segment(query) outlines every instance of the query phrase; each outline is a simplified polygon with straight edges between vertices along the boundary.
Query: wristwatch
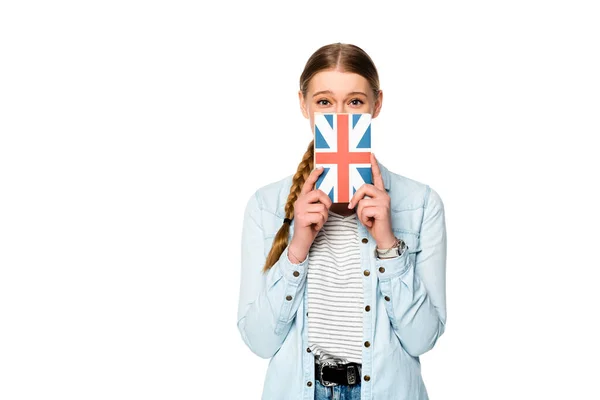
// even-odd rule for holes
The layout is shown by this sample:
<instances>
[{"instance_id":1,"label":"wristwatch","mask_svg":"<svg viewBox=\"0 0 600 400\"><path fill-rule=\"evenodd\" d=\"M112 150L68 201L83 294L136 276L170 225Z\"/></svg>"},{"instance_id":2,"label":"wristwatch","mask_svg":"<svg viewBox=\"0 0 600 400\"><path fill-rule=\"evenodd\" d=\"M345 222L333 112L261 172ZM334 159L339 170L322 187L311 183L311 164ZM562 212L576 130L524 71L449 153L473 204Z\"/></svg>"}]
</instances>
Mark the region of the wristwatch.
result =
<instances>
[{"instance_id":1,"label":"wristwatch","mask_svg":"<svg viewBox=\"0 0 600 400\"><path fill-rule=\"evenodd\" d=\"M399 256L401 256L408 247L404 241L400 238L396 238L396 241L392 247L388 249L380 249L376 248L377 258L393 258Z\"/></svg>"}]
</instances>

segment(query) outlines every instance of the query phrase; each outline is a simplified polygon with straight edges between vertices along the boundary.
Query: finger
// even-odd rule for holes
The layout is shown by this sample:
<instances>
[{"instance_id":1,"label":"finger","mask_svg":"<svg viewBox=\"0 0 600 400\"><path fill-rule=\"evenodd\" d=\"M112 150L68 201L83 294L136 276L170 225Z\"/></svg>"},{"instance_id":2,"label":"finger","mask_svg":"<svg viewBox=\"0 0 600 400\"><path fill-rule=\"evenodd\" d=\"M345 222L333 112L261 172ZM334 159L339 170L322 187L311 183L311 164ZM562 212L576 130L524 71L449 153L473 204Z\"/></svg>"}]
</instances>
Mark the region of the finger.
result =
<instances>
[{"instance_id":1,"label":"finger","mask_svg":"<svg viewBox=\"0 0 600 400\"><path fill-rule=\"evenodd\" d=\"M306 227L318 222L321 217L322 219L322 214L319 212L313 212L301 211L296 215L297 223L296 221L297 227Z\"/></svg>"},{"instance_id":2,"label":"finger","mask_svg":"<svg viewBox=\"0 0 600 400\"><path fill-rule=\"evenodd\" d=\"M322 213L319 212L315 213L307 213L306 216L307 221L311 224L316 224L315 228L321 229L325 222L326 217L327 216Z\"/></svg>"},{"instance_id":3,"label":"finger","mask_svg":"<svg viewBox=\"0 0 600 400\"><path fill-rule=\"evenodd\" d=\"M305 201L309 203L315 203L318 201L321 203L325 204L328 208L331 206L332 202L330 198L323 191L319 189L317 189L309 192L304 195L304 200L302 201Z\"/></svg>"},{"instance_id":4,"label":"finger","mask_svg":"<svg viewBox=\"0 0 600 400\"><path fill-rule=\"evenodd\" d=\"M319 196L319 198L318 196L320 202L326 205L327 209L328 209L331 207L332 203L332 201L330 197L321 190L319 189L315 190L318 192Z\"/></svg>"},{"instance_id":5,"label":"finger","mask_svg":"<svg viewBox=\"0 0 600 400\"><path fill-rule=\"evenodd\" d=\"M318 207L318 211L317 212L323 216L322 223L318 224L316 228L321 229L327 220L329 215L329 207L327 204L321 203L317 203L314 205ZM318 190L322 193L321 197L324 196L327 198L322 200L324 201L329 200L330 202L329 197L327 197L322 191Z\"/></svg>"},{"instance_id":6,"label":"finger","mask_svg":"<svg viewBox=\"0 0 600 400\"><path fill-rule=\"evenodd\" d=\"M370 207L374 206L375 207L384 206L384 203L379 199L367 198L363 198L358 202L358 206L363 208L366 207Z\"/></svg>"},{"instance_id":7,"label":"finger","mask_svg":"<svg viewBox=\"0 0 600 400\"><path fill-rule=\"evenodd\" d=\"M301 194L305 194L309 192L314 189L314 186L318 178L321 174L323 172L323 168L324 167L320 166L312 170L309 176L304 183L304 184L301 190Z\"/></svg>"},{"instance_id":8,"label":"finger","mask_svg":"<svg viewBox=\"0 0 600 400\"><path fill-rule=\"evenodd\" d=\"M348 208L353 208L355 204L357 204L366 194L372 198L378 197L381 192L375 186L365 183L356 191L350 200Z\"/></svg>"},{"instance_id":9,"label":"finger","mask_svg":"<svg viewBox=\"0 0 600 400\"><path fill-rule=\"evenodd\" d=\"M381 213L380 209L378 207L372 206L363 206L361 210L361 214L364 222L363 223L364 225L369 227L370 228L372 227L374 223L378 218Z\"/></svg>"},{"instance_id":10,"label":"finger","mask_svg":"<svg viewBox=\"0 0 600 400\"><path fill-rule=\"evenodd\" d=\"M379 165L375 157L374 153L371 153L371 161L372 177L374 186L381 190L385 189L383 180L379 166Z\"/></svg>"},{"instance_id":11,"label":"finger","mask_svg":"<svg viewBox=\"0 0 600 400\"><path fill-rule=\"evenodd\" d=\"M363 225L364 225L369 228L373 227L372 226L372 221L370 221L368 217L365 215L364 210L365 208L363 204L362 206L362 202L360 202L357 208L357 216Z\"/></svg>"},{"instance_id":12,"label":"finger","mask_svg":"<svg viewBox=\"0 0 600 400\"><path fill-rule=\"evenodd\" d=\"M363 207L363 215L365 218L372 219L377 219L381 215L381 211L379 207L373 206L367 206Z\"/></svg>"},{"instance_id":13,"label":"finger","mask_svg":"<svg viewBox=\"0 0 600 400\"><path fill-rule=\"evenodd\" d=\"M312 213L320 213L327 214L328 211L326 205L325 205L321 203L312 203L307 206L306 211Z\"/></svg>"},{"instance_id":14,"label":"finger","mask_svg":"<svg viewBox=\"0 0 600 400\"><path fill-rule=\"evenodd\" d=\"M383 219L391 214L390 206L385 199L381 198L377 199L367 199L365 198L359 201L359 207L366 208L373 208L377 211L373 214L369 212L369 216L373 217L377 219Z\"/></svg>"},{"instance_id":15,"label":"finger","mask_svg":"<svg viewBox=\"0 0 600 400\"><path fill-rule=\"evenodd\" d=\"M325 211L321 211L320 214L323 216L322 221L322 222L316 225L315 229L318 230L322 229L324 225L327 221L328 217L328 212L326 209Z\"/></svg>"}]
</instances>

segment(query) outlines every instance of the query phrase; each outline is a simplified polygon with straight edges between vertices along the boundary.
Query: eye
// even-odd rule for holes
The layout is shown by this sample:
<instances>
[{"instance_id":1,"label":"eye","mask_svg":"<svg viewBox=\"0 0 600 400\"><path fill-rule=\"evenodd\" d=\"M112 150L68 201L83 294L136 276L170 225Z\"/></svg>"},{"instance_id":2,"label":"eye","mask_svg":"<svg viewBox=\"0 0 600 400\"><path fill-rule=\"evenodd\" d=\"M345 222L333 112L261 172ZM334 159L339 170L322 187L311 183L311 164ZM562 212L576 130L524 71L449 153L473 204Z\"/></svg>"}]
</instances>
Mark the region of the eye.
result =
<instances>
[{"instance_id":1,"label":"eye","mask_svg":"<svg viewBox=\"0 0 600 400\"><path fill-rule=\"evenodd\" d=\"M317 104L322 106L326 106L332 104L326 99L321 99L317 101Z\"/></svg>"},{"instance_id":2,"label":"eye","mask_svg":"<svg viewBox=\"0 0 600 400\"><path fill-rule=\"evenodd\" d=\"M361 100L356 98L350 101L350 104L354 106L359 106L364 104L365 103Z\"/></svg>"}]
</instances>

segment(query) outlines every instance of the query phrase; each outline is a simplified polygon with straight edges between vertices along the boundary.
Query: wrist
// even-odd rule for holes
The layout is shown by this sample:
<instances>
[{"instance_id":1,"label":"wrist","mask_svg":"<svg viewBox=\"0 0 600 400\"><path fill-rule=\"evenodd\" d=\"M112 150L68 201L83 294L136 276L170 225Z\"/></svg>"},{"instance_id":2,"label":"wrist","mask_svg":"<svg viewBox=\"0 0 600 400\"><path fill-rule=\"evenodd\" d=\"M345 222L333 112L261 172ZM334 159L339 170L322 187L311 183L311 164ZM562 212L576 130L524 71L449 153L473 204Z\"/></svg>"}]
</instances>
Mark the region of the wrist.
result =
<instances>
[{"instance_id":1,"label":"wrist","mask_svg":"<svg viewBox=\"0 0 600 400\"><path fill-rule=\"evenodd\" d=\"M396 242L396 237L393 235L390 236L385 238L384 240L379 241L378 240L376 245L377 249L388 249L394 246Z\"/></svg>"},{"instance_id":2,"label":"wrist","mask_svg":"<svg viewBox=\"0 0 600 400\"><path fill-rule=\"evenodd\" d=\"M306 258L308 254L308 250L304 250L298 246L292 241L289 245L288 248L288 258L291 262L295 264L299 264L303 262Z\"/></svg>"},{"instance_id":3,"label":"wrist","mask_svg":"<svg viewBox=\"0 0 600 400\"><path fill-rule=\"evenodd\" d=\"M396 239L393 245L386 249L376 248L376 254L378 258L383 259L390 258L394 258L402 255L407 247L405 242L401 238L396 238Z\"/></svg>"}]
</instances>

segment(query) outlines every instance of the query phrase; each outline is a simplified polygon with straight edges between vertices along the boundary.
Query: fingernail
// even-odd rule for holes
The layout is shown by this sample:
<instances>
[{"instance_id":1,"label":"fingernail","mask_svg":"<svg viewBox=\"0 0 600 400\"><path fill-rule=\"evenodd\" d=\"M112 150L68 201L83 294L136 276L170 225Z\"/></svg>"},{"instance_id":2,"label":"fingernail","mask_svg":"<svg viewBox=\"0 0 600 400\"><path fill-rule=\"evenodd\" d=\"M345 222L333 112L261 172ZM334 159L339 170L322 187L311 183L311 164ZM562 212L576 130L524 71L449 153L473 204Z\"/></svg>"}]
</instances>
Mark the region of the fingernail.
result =
<instances>
[{"instance_id":1,"label":"fingernail","mask_svg":"<svg viewBox=\"0 0 600 400\"><path fill-rule=\"evenodd\" d=\"M352 207L351 203L348 204L348 209L351 209Z\"/></svg>"}]
</instances>

